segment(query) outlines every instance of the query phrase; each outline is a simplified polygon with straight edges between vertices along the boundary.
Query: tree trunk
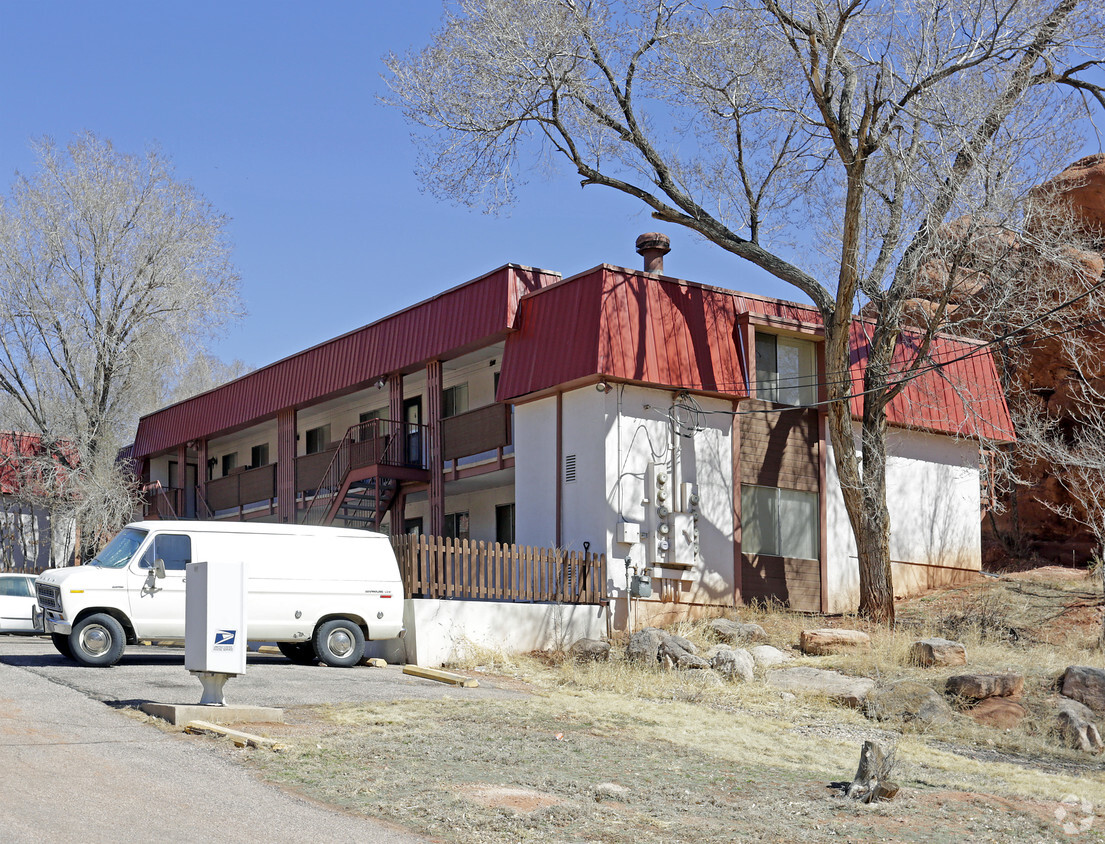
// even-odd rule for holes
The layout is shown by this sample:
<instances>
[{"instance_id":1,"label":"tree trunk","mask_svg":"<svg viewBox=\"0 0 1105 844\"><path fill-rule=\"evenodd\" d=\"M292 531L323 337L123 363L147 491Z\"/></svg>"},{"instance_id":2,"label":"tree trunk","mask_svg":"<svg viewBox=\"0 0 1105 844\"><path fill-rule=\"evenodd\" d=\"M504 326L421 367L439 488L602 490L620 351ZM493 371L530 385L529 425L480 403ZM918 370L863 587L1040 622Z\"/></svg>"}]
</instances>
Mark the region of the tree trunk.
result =
<instances>
[{"instance_id":1,"label":"tree trunk","mask_svg":"<svg viewBox=\"0 0 1105 844\"><path fill-rule=\"evenodd\" d=\"M860 577L860 613L878 622L893 624L895 616L889 543L890 535L890 516L886 501L886 414L881 402L866 401L861 435L862 449L862 509L858 516L849 513L853 525L857 546Z\"/></svg>"}]
</instances>

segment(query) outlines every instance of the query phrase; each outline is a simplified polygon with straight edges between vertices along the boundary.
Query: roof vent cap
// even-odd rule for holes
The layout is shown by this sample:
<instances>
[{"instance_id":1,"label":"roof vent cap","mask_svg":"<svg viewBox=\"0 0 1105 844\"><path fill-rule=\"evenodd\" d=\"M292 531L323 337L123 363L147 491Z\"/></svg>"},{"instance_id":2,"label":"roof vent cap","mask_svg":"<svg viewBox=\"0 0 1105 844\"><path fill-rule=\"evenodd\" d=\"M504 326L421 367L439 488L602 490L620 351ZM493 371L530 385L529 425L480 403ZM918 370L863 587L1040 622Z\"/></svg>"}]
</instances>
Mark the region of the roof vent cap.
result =
<instances>
[{"instance_id":1,"label":"roof vent cap","mask_svg":"<svg viewBox=\"0 0 1105 844\"><path fill-rule=\"evenodd\" d=\"M640 235L636 240L636 251L644 257L644 272L662 274L664 270L664 256L671 250L669 237L663 233L655 232L648 232Z\"/></svg>"}]
</instances>

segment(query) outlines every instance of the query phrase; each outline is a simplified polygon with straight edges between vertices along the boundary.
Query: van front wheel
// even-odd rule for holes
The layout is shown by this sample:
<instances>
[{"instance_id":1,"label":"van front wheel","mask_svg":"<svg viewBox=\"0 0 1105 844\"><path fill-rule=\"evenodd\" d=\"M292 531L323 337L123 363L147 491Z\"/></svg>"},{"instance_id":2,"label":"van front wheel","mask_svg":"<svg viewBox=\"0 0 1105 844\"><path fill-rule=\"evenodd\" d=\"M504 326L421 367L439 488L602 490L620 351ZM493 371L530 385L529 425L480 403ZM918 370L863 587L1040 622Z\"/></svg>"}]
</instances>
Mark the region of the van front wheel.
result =
<instances>
[{"instance_id":1,"label":"van front wheel","mask_svg":"<svg viewBox=\"0 0 1105 844\"><path fill-rule=\"evenodd\" d=\"M333 619L322 624L316 629L313 640L315 653L323 664L334 667L350 667L360 662L364 652L365 643L364 634L356 623L347 619Z\"/></svg>"},{"instance_id":2,"label":"van front wheel","mask_svg":"<svg viewBox=\"0 0 1105 844\"><path fill-rule=\"evenodd\" d=\"M71 659L73 656L69 643L69 639L68 635L54 632L50 634L52 642L58 652L63 656Z\"/></svg>"},{"instance_id":3,"label":"van front wheel","mask_svg":"<svg viewBox=\"0 0 1105 844\"><path fill-rule=\"evenodd\" d=\"M69 637L69 644L72 656L78 663L87 666L112 666L119 661L125 648L125 635L121 624L113 617L104 613L96 613L85 618L75 625Z\"/></svg>"}]
</instances>

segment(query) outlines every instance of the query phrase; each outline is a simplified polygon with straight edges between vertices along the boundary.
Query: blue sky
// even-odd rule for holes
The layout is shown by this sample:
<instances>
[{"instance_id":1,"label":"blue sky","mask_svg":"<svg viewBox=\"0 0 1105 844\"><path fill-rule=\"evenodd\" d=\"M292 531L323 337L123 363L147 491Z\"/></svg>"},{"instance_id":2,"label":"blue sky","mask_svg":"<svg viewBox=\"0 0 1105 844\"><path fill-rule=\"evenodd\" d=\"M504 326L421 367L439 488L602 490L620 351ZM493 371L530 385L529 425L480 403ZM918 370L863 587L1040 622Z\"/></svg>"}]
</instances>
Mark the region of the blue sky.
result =
<instances>
[{"instance_id":1,"label":"blue sky","mask_svg":"<svg viewBox=\"0 0 1105 844\"><path fill-rule=\"evenodd\" d=\"M440 202L421 192L413 172L416 153L400 111L378 105L383 54L425 45L441 13L437 0L399 2L60 2L36 3L8 0L0 6L0 183L6 191L15 171L33 166L27 140L49 134L60 143L86 128L133 153L156 141L174 159L179 173L233 220L230 230L248 316L212 347L218 356L260 366L364 324L511 261L573 274L603 262L638 267L635 235L658 228L637 201L597 188L581 189L571 173L549 182L538 173L506 216L492 217ZM798 292L677 227L662 227L674 243L665 268L672 275L748 291L797 299Z\"/></svg>"},{"instance_id":2,"label":"blue sky","mask_svg":"<svg viewBox=\"0 0 1105 844\"><path fill-rule=\"evenodd\" d=\"M62 143L85 128L134 153L155 141L173 158L178 172L233 221L230 228L248 316L213 345L217 355L259 366L359 326L511 261L572 274L604 262L637 267L634 237L657 227L636 202L596 187L582 190L571 176L550 182L538 174L508 216L492 217L441 202L421 192L413 172L416 153L400 111L380 105L382 55L425 44L441 13L437 1L292 3L6 2L0 8L0 183L6 191L17 171L34 165L27 140L47 135ZM667 270L679 277L793 298L795 293L688 233L666 228L674 243Z\"/></svg>"}]
</instances>

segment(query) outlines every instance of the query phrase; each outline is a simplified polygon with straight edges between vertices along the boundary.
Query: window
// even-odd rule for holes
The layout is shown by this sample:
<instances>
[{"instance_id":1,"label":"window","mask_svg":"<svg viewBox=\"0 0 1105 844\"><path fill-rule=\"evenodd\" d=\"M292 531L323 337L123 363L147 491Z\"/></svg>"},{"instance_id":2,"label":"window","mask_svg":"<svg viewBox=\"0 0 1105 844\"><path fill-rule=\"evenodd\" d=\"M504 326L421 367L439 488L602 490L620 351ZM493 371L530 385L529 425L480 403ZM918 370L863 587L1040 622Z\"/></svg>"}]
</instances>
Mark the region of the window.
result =
<instances>
[{"instance_id":1,"label":"window","mask_svg":"<svg viewBox=\"0 0 1105 844\"><path fill-rule=\"evenodd\" d=\"M463 383L444 389L442 395L442 417L446 418L466 412L468 409L468 383Z\"/></svg>"},{"instance_id":2,"label":"window","mask_svg":"<svg viewBox=\"0 0 1105 844\"><path fill-rule=\"evenodd\" d=\"M237 452L223 455L221 461L222 471L222 475L226 476L237 467Z\"/></svg>"},{"instance_id":3,"label":"window","mask_svg":"<svg viewBox=\"0 0 1105 844\"><path fill-rule=\"evenodd\" d=\"M31 586L31 579L24 577L2 577L0 580L0 596L5 597L11 597L30 598L34 596Z\"/></svg>"},{"instance_id":4,"label":"window","mask_svg":"<svg viewBox=\"0 0 1105 844\"><path fill-rule=\"evenodd\" d=\"M265 443L251 447L251 454L250 467L255 468L269 464L269 443Z\"/></svg>"},{"instance_id":5,"label":"window","mask_svg":"<svg viewBox=\"0 0 1105 844\"><path fill-rule=\"evenodd\" d=\"M153 544L143 555L141 568L152 568L155 560L162 560L166 571L184 571L186 566L191 560L191 552L190 537L186 535L163 534L155 536Z\"/></svg>"},{"instance_id":6,"label":"window","mask_svg":"<svg viewBox=\"0 0 1105 844\"><path fill-rule=\"evenodd\" d=\"M762 486L741 485L742 533L742 552L751 555L759 554L801 559L817 559L819 554L819 514L818 497L816 493Z\"/></svg>"},{"instance_id":7,"label":"window","mask_svg":"<svg viewBox=\"0 0 1105 844\"><path fill-rule=\"evenodd\" d=\"M511 504L500 505L496 506L495 514L496 520L496 542L503 544L515 544L515 506L512 502Z\"/></svg>"},{"instance_id":8,"label":"window","mask_svg":"<svg viewBox=\"0 0 1105 844\"><path fill-rule=\"evenodd\" d=\"M418 517L404 520L404 533L408 535L419 536L423 534L423 517Z\"/></svg>"},{"instance_id":9,"label":"window","mask_svg":"<svg viewBox=\"0 0 1105 844\"><path fill-rule=\"evenodd\" d=\"M817 398L816 379L816 348L813 342L777 335L757 332L755 341L757 396L765 400L788 405L808 405L816 403Z\"/></svg>"},{"instance_id":10,"label":"window","mask_svg":"<svg viewBox=\"0 0 1105 844\"><path fill-rule=\"evenodd\" d=\"M386 407L376 409L360 413L359 418L359 422L362 423L377 419L387 419L388 408Z\"/></svg>"},{"instance_id":11,"label":"window","mask_svg":"<svg viewBox=\"0 0 1105 844\"><path fill-rule=\"evenodd\" d=\"M469 513L466 511L456 513L446 514L444 518L444 532L446 537L457 539L469 539Z\"/></svg>"},{"instance_id":12,"label":"window","mask_svg":"<svg viewBox=\"0 0 1105 844\"><path fill-rule=\"evenodd\" d=\"M330 441L330 425L326 424L306 431L306 454L312 454L319 453L326 450Z\"/></svg>"}]
</instances>

